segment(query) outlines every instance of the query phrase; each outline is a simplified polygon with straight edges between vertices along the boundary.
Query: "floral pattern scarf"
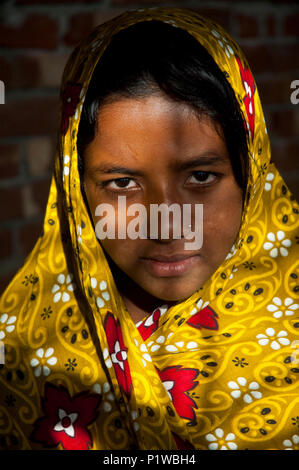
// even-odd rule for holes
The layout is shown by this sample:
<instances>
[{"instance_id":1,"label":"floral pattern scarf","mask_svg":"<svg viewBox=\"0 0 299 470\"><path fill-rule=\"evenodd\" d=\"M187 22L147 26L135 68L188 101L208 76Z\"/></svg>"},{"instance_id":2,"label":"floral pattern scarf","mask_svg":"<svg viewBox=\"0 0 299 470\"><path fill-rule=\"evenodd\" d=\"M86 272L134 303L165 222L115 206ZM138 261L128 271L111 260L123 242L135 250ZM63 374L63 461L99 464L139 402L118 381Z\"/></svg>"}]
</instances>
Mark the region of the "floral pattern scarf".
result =
<instances>
[{"instance_id":1,"label":"floral pattern scarf","mask_svg":"<svg viewBox=\"0 0 299 470\"><path fill-rule=\"evenodd\" d=\"M3 295L0 304L0 339L5 347L5 361L0 367L0 448L9 449L175 449L298 449L299 417L298 205L270 158L270 146L258 91L247 62L239 47L220 26L189 10L163 7L129 11L99 26L72 54L63 74L61 98L60 131L54 170L42 233L32 252ZM246 199L240 231L233 247L213 276L188 299L172 307L162 305L135 326L117 290L105 256L97 240L81 194L77 162L76 139L83 101L94 67L115 33L135 23L155 19L187 30L207 49L226 76L239 102L249 134L250 168Z\"/></svg>"}]
</instances>

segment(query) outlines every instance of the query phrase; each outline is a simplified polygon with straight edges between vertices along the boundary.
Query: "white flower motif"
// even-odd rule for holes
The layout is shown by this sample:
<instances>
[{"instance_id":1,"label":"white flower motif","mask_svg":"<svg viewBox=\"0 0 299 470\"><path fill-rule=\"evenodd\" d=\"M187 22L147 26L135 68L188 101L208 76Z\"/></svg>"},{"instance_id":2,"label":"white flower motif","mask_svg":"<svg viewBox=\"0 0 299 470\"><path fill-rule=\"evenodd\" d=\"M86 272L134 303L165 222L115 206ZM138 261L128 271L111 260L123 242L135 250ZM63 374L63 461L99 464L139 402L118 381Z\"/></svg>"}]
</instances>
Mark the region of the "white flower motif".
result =
<instances>
[{"instance_id":1,"label":"white flower motif","mask_svg":"<svg viewBox=\"0 0 299 470\"><path fill-rule=\"evenodd\" d=\"M194 341L190 341L185 344L186 343L182 341L178 341L173 344L169 344L165 346L165 349L166 351L174 353L179 352L179 348L180 349L184 347L191 351L199 351L200 349L198 343L197 343Z\"/></svg>"},{"instance_id":2,"label":"white flower motif","mask_svg":"<svg viewBox=\"0 0 299 470\"><path fill-rule=\"evenodd\" d=\"M209 450L225 450L229 449L232 450L236 450L238 447L235 442L231 442L235 439L235 435L233 433L229 433L225 436L224 437L224 432L222 428L218 428L215 430L215 434L210 433L205 436L206 440L211 443L208 446Z\"/></svg>"},{"instance_id":3,"label":"white flower motif","mask_svg":"<svg viewBox=\"0 0 299 470\"><path fill-rule=\"evenodd\" d=\"M105 382L102 387L99 383L98 383L93 386L93 391L98 394L100 394L104 397L102 397L102 402L103 408L105 412L109 412L112 410L112 406L111 402L115 402L115 397L111 390L110 384L107 382Z\"/></svg>"},{"instance_id":4,"label":"white flower motif","mask_svg":"<svg viewBox=\"0 0 299 470\"><path fill-rule=\"evenodd\" d=\"M251 133L250 128L248 121L246 121L246 125L247 129L248 132L250 137L251 137ZM246 81L244 81L244 85L246 89L245 83L247 85L248 85ZM251 108L248 108L252 110L252 105L250 100ZM255 195L256 191L256 189L254 192ZM253 187L255 190L255 185ZM250 93L251 95L251 91L250 89Z\"/></svg>"},{"instance_id":5,"label":"white flower motif","mask_svg":"<svg viewBox=\"0 0 299 470\"><path fill-rule=\"evenodd\" d=\"M12 324L15 323L17 317L15 316L13 316L9 317L7 313L5 313L1 315L0 320L0 326L3 325L3 329L4 330L0 331L0 340L1 340L5 337L6 333L10 333L11 332L15 329L15 325Z\"/></svg>"},{"instance_id":6,"label":"white flower motif","mask_svg":"<svg viewBox=\"0 0 299 470\"><path fill-rule=\"evenodd\" d=\"M144 321L142 320L135 324L137 328L142 324L146 327L149 327L154 324L157 312L161 315L159 315L159 320L160 320L162 316L168 309L168 305L165 304L160 307L154 309L154 310Z\"/></svg>"},{"instance_id":7,"label":"white flower motif","mask_svg":"<svg viewBox=\"0 0 299 470\"><path fill-rule=\"evenodd\" d=\"M76 120L78 119L79 115L79 111L82 112L82 100L84 99L84 95L85 91L84 87L82 87L79 98L80 101L78 106L77 107L75 111L75 115L74 116ZM93 45L92 48L93 50Z\"/></svg>"},{"instance_id":8,"label":"white flower motif","mask_svg":"<svg viewBox=\"0 0 299 470\"><path fill-rule=\"evenodd\" d=\"M130 412L132 420L133 420L133 426L135 431L137 432L140 428L139 423L137 421L138 416L138 412L135 410L131 410Z\"/></svg>"},{"instance_id":9,"label":"white flower motif","mask_svg":"<svg viewBox=\"0 0 299 470\"><path fill-rule=\"evenodd\" d=\"M82 104L79 104L77 108L76 109L75 114L74 116L76 120L78 119L79 115L79 110L81 114L82 110Z\"/></svg>"},{"instance_id":10,"label":"white flower motif","mask_svg":"<svg viewBox=\"0 0 299 470\"><path fill-rule=\"evenodd\" d=\"M224 50L228 58L230 58L231 55L234 55L234 51L233 50L229 44L226 38L225 38L219 34L216 30L212 30L211 32L213 35L213 36L217 38L219 44Z\"/></svg>"},{"instance_id":11,"label":"white flower motif","mask_svg":"<svg viewBox=\"0 0 299 470\"><path fill-rule=\"evenodd\" d=\"M269 172L266 177L265 187L264 185L265 192L266 191L270 191L272 186L271 182L272 182L274 178L274 174L271 172Z\"/></svg>"},{"instance_id":12,"label":"white flower motif","mask_svg":"<svg viewBox=\"0 0 299 470\"><path fill-rule=\"evenodd\" d=\"M148 346L151 352L155 352L159 350L161 346L165 343L166 340L165 336L161 335L154 341L150 341L148 344Z\"/></svg>"},{"instance_id":13,"label":"white flower motif","mask_svg":"<svg viewBox=\"0 0 299 470\"><path fill-rule=\"evenodd\" d=\"M70 156L68 155L64 155L64 163L63 178L64 181L65 176L68 176L70 171L69 164L70 160Z\"/></svg>"},{"instance_id":14,"label":"white flower motif","mask_svg":"<svg viewBox=\"0 0 299 470\"><path fill-rule=\"evenodd\" d=\"M96 302L98 307L100 308L104 307L105 303L105 301L109 301L110 299L110 295L108 291L105 289L107 289L107 285L106 281L103 280L99 282L99 286L97 280L95 277L91 278L91 285L93 289L96 289L98 284L98 286L101 292L99 296L96 297Z\"/></svg>"},{"instance_id":15,"label":"white flower motif","mask_svg":"<svg viewBox=\"0 0 299 470\"><path fill-rule=\"evenodd\" d=\"M233 266L231 273L229 277L229 279L232 279L234 277L234 273L239 269L237 267Z\"/></svg>"},{"instance_id":16,"label":"white flower motif","mask_svg":"<svg viewBox=\"0 0 299 470\"><path fill-rule=\"evenodd\" d=\"M270 341L270 347L275 350L276 350L280 349L281 345L284 346L289 345L290 343L289 339L286 338L287 334L287 332L283 330L282 330L276 334L274 329L272 328L267 328L265 332L265 334L259 334L255 337L258 339L258 343L262 346L263 346L267 345Z\"/></svg>"},{"instance_id":17,"label":"white flower motif","mask_svg":"<svg viewBox=\"0 0 299 470\"><path fill-rule=\"evenodd\" d=\"M267 125L266 127L265 117L264 119L265 129L265 133L268 134Z\"/></svg>"},{"instance_id":18,"label":"white flower motif","mask_svg":"<svg viewBox=\"0 0 299 470\"><path fill-rule=\"evenodd\" d=\"M44 376L48 376L50 374L50 370L49 366L54 366L57 362L57 358L53 356L54 357L50 357L54 354L54 349L52 348L48 348L45 352L43 348L39 348L36 352L36 354L37 358L35 358L31 359L30 364L31 366L35 368L34 373L35 376L38 377L43 373Z\"/></svg>"},{"instance_id":19,"label":"white flower motif","mask_svg":"<svg viewBox=\"0 0 299 470\"><path fill-rule=\"evenodd\" d=\"M76 289L76 284L72 282L73 276L72 274L68 274L65 278L65 274L59 274L57 278L58 284L54 284L53 288L52 289L52 293L55 294L53 298L54 303L56 303L61 300L60 299L64 302L68 302L70 299L70 294L66 291L72 292Z\"/></svg>"},{"instance_id":20,"label":"white flower motif","mask_svg":"<svg viewBox=\"0 0 299 470\"><path fill-rule=\"evenodd\" d=\"M103 353L103 355L107 368L111 368L113 366L112 363L111 358L110 360L109 352L107 348L104 348Z\"/></svg>"},{"instance_id":21,"label":"white flower motif","mask_svg":"<svg viewBox=\"0 0 299 470\"><path fill-rule=\"evenodd\" d=\"M274 318L280 318L285 314L286 316L290 316L294 314L295 311L299 308L299 304L294 303L293 299L289 297L285 298L283 304L282 301L279 297L274 297L272 300L273 303L267 306L267 310L270 312L274 312L273 315Z\"/></svg>"},{"instance_id":22,"label":"white flower motif","mask_svg":"<svg viewBox=\"0 0 299 470\"><path fill-rule=\"evenodd\" d=\"M59 420L54 427L54 431L64 431L68 436L73 437L75 436L75 431L73 425L73 423L77 420L78 416L78 413L73 413L67 414L65 410L61 409L60 408L58 412Z\"/></svg>"},{"instance_id":23,"label":"white flower motif","mask_svg":"<svg viewBox=\"0 0 299 470\"><path fill-rule=\"evenodd\" d=\"M273 258L277 257L279 253L279 251L282 256L288 256L288 252L287 247L291 247L291 242L289 239L285 239L285 233L281 230L276 233L276 236L273 232L269 232L267 235L267 239L270 241L264 243L263 248L266 250L270 250L270 256Z\"/></svg>"},{"instance_id":24,"label":"white flower motif","mask_svg":"<svg viewBox=\"0 0 299 470\"><path fill-rule=\"evenodd\" d=\"M295 434L290 438L292 439L287 439L283 441L283 445L287 448L283 450L299 450L299 435Z\"/></svg>"},{"instance_id":25,"label":"white flower motif","mask_svg":"<svg viewBox=\"0 0 299 470\"><path fill-rule=\"evenodd\" d=\"M178 27L175 21L173 20L164 20L164 22L170 24L175 27Z\"/></svg>"},{"instance_id":26,"label":"white flower motif","mask_svg":"<svg viewBox=\"0 0 299 470\"><path fill-rule=\"evenodd\" d=\"M145 343L141 343L140 347L137 339L134 339L134 341L136 345L140 350L142 354L142 362L145 368L148 362L152 362L152 359L148 351L147 347Z\"/></svg>"},{"instance_id":27,"label":"white flower motif","mask_svg":"<svg viewBox=\"0 0 299 470\"><path fill-rule=\"evenodd\" d=\"M114 344L114 351L115 352L111 353L111 359L113 363L114 364L118 364L120 368L124 371L124 363L127 359L127 351L121 349L119 341L117 340Z\"/></svg>"},{"instance_id":28,"label":"white flower motif","mask_svg":"<svg viewBox=\"0 0 299 470\"><path fill-rule=\"evenodd\" d=\"M162 382L164 386L171 401L173 400L172 396L170 392L171 390L174 386L174 381L168 380L170 381L166 381Z\"/></svg>"},{"instance_id":29,"label":"white flower motif","mask_svg":"<svg viewBox=\"0 0 299 470\"><path fill-rule=\"evenodd\" d=\"M191 310L190 315L191 316L192 316L209 305L209 301L203 302L203 299L201 298L197 301L196 305L196 309L195 307Z\"/></svg>"},{"instance_id":30,"label":"white flower motif","mask_svg":"<svg viewBox=\"0 0 299 470\"><path fill-rule=\"evenodd\" d=\"M83 245L82 244L82 228L81 226L77 224L77 236L79 244Z\"/></svg>"},{"instance_id":31,"label":"white flower motif","mask_svg":"<svg viewBox=\"0 0 299 470\"><path fill-rule=\"evenodd\" d=\"M237 251L237 249L235 245L235 243L231 248L225 259L225 260L229 259L235 255Z\"/></svg>"},{"instance_id":32,"label":"white flower motif","mask_svg":"<svg viewBox=\"0 0 299 470\"><path fill-rule=\"evenodd\" d=\"M232 381L228 382L228 387L234 391L231 392L231 396L236 399L240 398L242 394L242 388L246 387L245 390L246 393L243 396L243 401L248 404L252 402L254 397L254 399L259 399L262 397L262 393L258 391L260 385L256 382L251 382L248 386L248 390L246 386L247 384L247 380L243 377L238 377L236 381Z\"/></svg>"},{"instance_id":33,"label":"white flower motif","mask_svg":"<svg viewBox=\"0 0 299 470\"><path fill-rule=\"evenodd\" d=\"M96 39L98 40L93 41L91 45L91 47L92 51L93 51L99 47L100 47L101 43L102 45L103 39Z\"/></svg>"},{"instance_id":34,"label":"white flower motif","mask_svg":"<svg viewBox=\"0 0 299 470\"><path fill-rule=\"evenodd\" d=\"M251 87L247 82L248 81L244 80L244 85L246 94L249 98L250 99L248 109L250 114L252 115L253 113L253 107L252 103L253 95L253 91Z\"/></svg>"},{"instance_id":35,"label":"white flower motif","mask_svg":"<svg viewBox=\"0 0 299 470\"><path fill-rule=\"evenodd\" d=\"M159 350L167 341L173 334L172 331L166 338L164 335L160 335L155 341L151 341L148 343L148 347L152 353L153 353ZM183 347L185 343L182 341L180 341L173 344L169 344L165 346L165 350L169 352L178 352L179 348ZM198 346L197 343L193 342L189 342L186 346L190 349L191 349Z\"/></svg>"}]
</instances>

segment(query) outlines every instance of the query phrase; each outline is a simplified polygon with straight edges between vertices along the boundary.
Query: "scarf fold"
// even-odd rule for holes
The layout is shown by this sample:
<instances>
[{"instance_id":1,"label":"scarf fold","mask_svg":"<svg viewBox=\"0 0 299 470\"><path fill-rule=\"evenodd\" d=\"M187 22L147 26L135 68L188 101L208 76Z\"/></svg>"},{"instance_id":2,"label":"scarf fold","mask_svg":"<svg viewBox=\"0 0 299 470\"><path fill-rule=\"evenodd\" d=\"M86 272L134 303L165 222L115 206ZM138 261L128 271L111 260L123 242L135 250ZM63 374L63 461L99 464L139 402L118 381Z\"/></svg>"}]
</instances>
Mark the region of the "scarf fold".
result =
<instances>
[{"instance_id":1,"label":"scarf fold","mask_svg":"<svg viewBox=\"0 0 299 470\"><path fill-rule=\"evenodd\" d=\"M64 72L61 89L60 130L53 175L42 233L33 250L0 299L0 339L5 347L5 364L0 366L0 449L148 449L298 449L299 416L298 211L298 206L271 159L270 144L256 84L242 50L219 25L190 10L163 7L129 11L97 27L71 55ZM135 326L117 289L105 255L97 239L81 194L78 169L76 141L83 101L95 66L114 35L121 30L139 21L163 21L186 30L204 46L225 74L239 102L249 134L250 169L241 227L237 238L226 258L209 280L185 301L171 307L166 302Z\"/></svg>"}]
</instances>

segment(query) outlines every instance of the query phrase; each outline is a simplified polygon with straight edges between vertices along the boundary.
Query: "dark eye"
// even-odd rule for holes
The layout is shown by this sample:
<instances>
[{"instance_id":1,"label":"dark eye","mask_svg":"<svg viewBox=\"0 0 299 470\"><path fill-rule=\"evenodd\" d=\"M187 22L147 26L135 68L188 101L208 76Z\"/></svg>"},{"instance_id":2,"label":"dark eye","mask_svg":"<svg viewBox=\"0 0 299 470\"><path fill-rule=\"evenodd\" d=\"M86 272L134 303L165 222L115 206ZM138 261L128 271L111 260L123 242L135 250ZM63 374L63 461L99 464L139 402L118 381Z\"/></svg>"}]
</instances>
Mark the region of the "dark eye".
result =
<instances>
[{"instance_id":1,"label":"dark eye","mask_svg":"<svg viewBox=\"0 0 299 470\"><path fill-rule=\"evenodd\" d=\"M136 184L131 178L125 177L123 178L121 178L105 182L105 187L109 187L108 188L113 190L122 189L131 189L136 188Z\"/></svg>"},{"instance_id":2,"label":"dark eye","mask_svg":"<svg viewBox=\"0 0 299 470\"><path fill-rule=\"evenodd\" d=\"M193 184L195 184L202 185L211 183L216 179L216 175L210 172L199 171L195 171L189 179L189 182Z\"/></svg>"}]
</instances>

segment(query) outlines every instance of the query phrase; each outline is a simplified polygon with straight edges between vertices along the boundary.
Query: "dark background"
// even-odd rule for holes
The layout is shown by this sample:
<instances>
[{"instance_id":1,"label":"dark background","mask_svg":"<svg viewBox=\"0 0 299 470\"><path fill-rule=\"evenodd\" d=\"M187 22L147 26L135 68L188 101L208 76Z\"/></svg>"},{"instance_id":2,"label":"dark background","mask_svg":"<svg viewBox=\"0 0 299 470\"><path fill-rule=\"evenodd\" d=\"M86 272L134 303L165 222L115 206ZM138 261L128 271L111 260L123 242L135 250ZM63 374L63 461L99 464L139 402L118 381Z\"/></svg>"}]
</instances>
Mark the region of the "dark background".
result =
<instances>
[{"instance_id":1,"label":"dark background","mask_svg":"<svg viewBox=\"0 0 299 470\"><path fill-rule=\"evenodd\" d=\"M6 84L5 104L0 105L0 294L32 248L42 228L42 222L47 200L54 156L57 125L59 87L64 66L69 55L75 45L97 25L129 9L161 5L189 7L219 22L236 40L243 49L250 64L258 86L272 145L273 160L277 165L290 189L298 199L299 193L299 106L291 103L291 82L299 79L299 0L232 1L216 0L178 0L171 2L140 0L0 0L0 79Z\"/></svg>"}]
</instances>

